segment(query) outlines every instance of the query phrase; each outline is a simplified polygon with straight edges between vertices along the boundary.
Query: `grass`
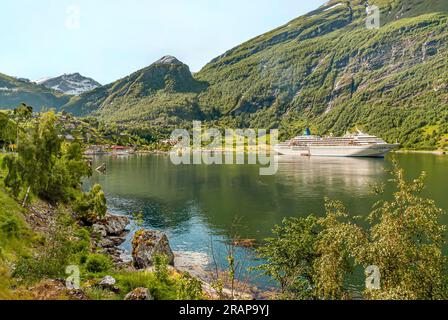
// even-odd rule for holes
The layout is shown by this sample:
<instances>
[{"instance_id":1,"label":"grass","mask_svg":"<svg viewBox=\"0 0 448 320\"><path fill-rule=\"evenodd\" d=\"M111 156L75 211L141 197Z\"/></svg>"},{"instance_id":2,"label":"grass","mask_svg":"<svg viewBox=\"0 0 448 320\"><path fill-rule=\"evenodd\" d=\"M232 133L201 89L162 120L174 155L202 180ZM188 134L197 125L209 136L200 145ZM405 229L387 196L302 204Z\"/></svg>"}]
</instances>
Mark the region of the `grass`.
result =
<instances>
[{"instance_id":1,"label":"grass","mask_svg":"<svg viewBox=\"0 0 448 320\"><path fill-rule=\"evenodd\" d=\"M9 299L14 297L9 288L16 282L12 277L9 269L9 265L17 261L19 257L29 252L33 241L33 233L28 227L24 219L23 210L17 202L7 194L4 188L2 176L6 173L0 170L0 299ZM3 156L0 154L0 168Z\"/></svg>"},{"instance_id":2,"label":"grass","mask_svg":"<svg viewBox=\"0 0 448 320\"><path fill-rule=\"evenodd\" d=\"M177 290L178 280L176 275L172 274L166 279L160 279L156 272L140 271L135 272L122 272L114 275L117 281L117 285L121 290L122 294L122 298L124 298L125 293L128 293L136 289L141 287L149 289L155 300L177 300Z\"/></svg>"},{"instance_id":3,"label":"grass","mask_svg":"<svg viewBox=\"0 0 448 320\"><path fill-rule=\"evenodd\" d=\"M14 299L21 298L23 293L29 285L36 285L47 279L65 278L65 267L74 264L80 266L85 292L90 299L99 300L119 300L124 298L126 294L140 287L148 288L156 300L176 300L180 281L179 275L174 272L169 271L166 265L159 266L155 272L140 271L136 272L116 270L108 255L90 253L90 232L85 228L78 227L68 215L64 208L59 208L56 230L53 234L45 234L45 240L30 229L24 218L25 211L6 191L3 184L4 171L2 170L0 180L0 299ZM98 283L105 275L112 275L117 281L117 286L120 290L119 295L109 290L104 290L95 285L89 287L89 283ZM15 265L14 272L11 271L11 264ZM0 165L3 158L0 154ZM19 290L12 290L13 286Z\"/></svg>"}]
</instances>

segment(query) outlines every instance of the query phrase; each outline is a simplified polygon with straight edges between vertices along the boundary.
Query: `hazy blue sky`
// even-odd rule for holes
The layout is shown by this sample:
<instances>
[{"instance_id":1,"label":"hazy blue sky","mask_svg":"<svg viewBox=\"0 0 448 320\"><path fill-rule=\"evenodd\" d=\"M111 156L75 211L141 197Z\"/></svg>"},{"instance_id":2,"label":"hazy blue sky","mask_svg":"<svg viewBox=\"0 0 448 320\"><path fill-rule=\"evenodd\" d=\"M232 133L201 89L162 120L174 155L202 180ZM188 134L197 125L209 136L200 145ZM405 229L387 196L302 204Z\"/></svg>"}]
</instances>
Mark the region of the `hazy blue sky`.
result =
<instances>
[{"instance_id":1,"label":"hazy blue sky","mask_svg":"<svg viewBox=\"0 0 448 320\"><path fill-rule=\"evenodd\" d=\"M65 73L79 72L105 84L115 80L150 64L164 55L173 55L190 66L193 71L199 71L207 62L231 48L253 37L277 27L323 4L326 0L37 0L0 0L0 72L10 75L29 78L33 80L48 76L55 76Z\"/></svg>"}]
</instances>

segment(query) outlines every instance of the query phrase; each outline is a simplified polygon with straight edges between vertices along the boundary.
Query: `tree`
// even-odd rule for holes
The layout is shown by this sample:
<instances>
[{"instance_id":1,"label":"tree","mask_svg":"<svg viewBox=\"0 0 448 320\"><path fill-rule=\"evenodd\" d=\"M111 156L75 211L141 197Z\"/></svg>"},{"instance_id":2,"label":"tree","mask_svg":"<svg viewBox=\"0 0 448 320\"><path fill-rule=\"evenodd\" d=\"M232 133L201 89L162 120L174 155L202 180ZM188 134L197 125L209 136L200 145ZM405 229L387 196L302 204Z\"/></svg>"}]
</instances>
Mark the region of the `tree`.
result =
<instances>
[{"instance_id":1,"label":"tree","mask_svg":"<svg viewBox=\"0 0 448 320\"><path fill-rule=\"evenodd\" d=\"M446 226L440 223L442 216L444 212L436 206L434 201L422 197L421 193L424 188L425 173L413 181L407 182L403 171L395 162L394 179L397 189L391 201L378 201L368 219L370 224L369 235L369 241L363 246L359 247L355 254L358 263L364 266L376 265L379 269L381 274L381 290L366 290L365 294L367 298L378 299L447 299L447 264L447 260L443 253L443 248L446 243Z\"/></svg>"},{"instance_id":2,"label":"tree","mask_svg":"<svg viewBox=\"0 0 448 320\"><path fill-rule=\"evenodd\" d=\"M7 114L2 112L0 112L0 146L4 146L6 144L12 144L13 140L14 142L16 138L16 127L14 122L10 120Z\"/></svg>"},{"instance_id":3,"label":"tree","mask_svg":"<svg viewBox=\"0 0 448 320\"><path fill-rule=\"evenodd\" d=\"M266 261L258 269L279 282L284 297L299 299L343 299L350 298L347 288L349 277L356 268L374 267L379 273L380 288L371 289L367 288L364 293L365 299L416 299L421 300L446 299L448 295L447 259L443 252L443 248L446 243L446 226L441 224L441 218L444 212L435 205L434 201L420 196L424 186L425 173L410 183L406 181L403 171L395 162L392 181L397 185L391 201L382 200L376 203L366 219L366 227L362 227L349 214L341 202L326 200L326 216L320 219L313 217L285 220L282 226L277 226L273 231L277 238L266 239L266 245L258 250L259 256Z\"/></svg>"},{"instance_id":4,"label":"tree","mask_svg":"<svg viewBox=\"0 0 448 320\"><path fill-rule=\"evenodd\" d=\"M313 264L315 281L315 294L319 299L332 300L337 300L349 298L345 285L348 277L354 270L354 266L352 262L353 252L357 247L365 245L365 235L362 229L351 220L345 207L340 201L331 201L328 199L325 200L326 216L318 220L321 230L317 238L315 249L317 257Z\"/></svg>"},{"instance_id":5,"label":"tree","mask_svg":"<svg viewBox=\"0 0 448 320\"><path fill-rule=\"evenodd\" d=\"M315 286L315 274L313 268L317 255L315 248L318 232L317 218L310 216L306 218L297 218L285 219L282 226L276 226L273 231L276 237L267 239L265 245L257 250L259 258L263 259L265 263L256 268L279 283L281 288L282 297L286 299L310 299L315 298L313 290Z\"/></svg>"},{"instance_id":6,"label":"tree","mask_svg":"<svg viewBox=\"0 0 448 320\"><path fill-rule=\"evenodd\" d=\"M69 145L63 145L55 126L56 117L52 111L41 115L39 119L27 133L20 131L21 139L24 143L20 144L17 157L7 157L4 162L4 167L8 169L8 173L5 179L5 185L10 188L14 195L17 197L23 189L27 190L25 199L26 201L29 191L43 199L54 203L62 201L65 202L76 197L80 190L81 181L82 177L90 175L91 171L86 162L83 160L81 146L76 142Z\"/></svg>"},{"instance_id":7,"label":"tree","mask_svg":"<svg viewBox=\"0 0 448 320\"><path fill-rule=\"evenodd\" d=\"M29 106L24 103L23 102L20 106L14 109L13 113L16 124L16 131L17 129L16 136L16 148L18 148L19 142L19 131L23 129L23 125L28 121L31 119L33 112L33 107Z\"/></svg>"}]
</instances>

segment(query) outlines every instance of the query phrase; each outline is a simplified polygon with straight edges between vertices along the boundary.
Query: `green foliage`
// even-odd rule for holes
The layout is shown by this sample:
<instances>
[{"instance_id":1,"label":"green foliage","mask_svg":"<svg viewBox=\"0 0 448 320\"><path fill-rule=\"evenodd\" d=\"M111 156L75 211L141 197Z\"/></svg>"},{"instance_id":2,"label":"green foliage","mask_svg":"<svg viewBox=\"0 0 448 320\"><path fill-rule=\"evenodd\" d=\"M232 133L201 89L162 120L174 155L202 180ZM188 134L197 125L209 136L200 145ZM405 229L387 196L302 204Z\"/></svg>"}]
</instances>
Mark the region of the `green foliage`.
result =
<instances>
[{"instance_id":1,"label":"green foliage","mask_svg":"<svg viewBox=\"0 0 448 320\"><path fill-rule=\"evenodd\" d=\"M6 193L3 190L2 182L0 180L0 270L3 259L10 259L14 260L16 256L26 251L26 248L31 241L31 234L24 220L20 206ZM0 156L0 163L2 160L2 156Z\"/></svg>"},{"instance_id":2,"label":"green foliage","mask_svg":"<svg viewBox=\"0 0 448 320\"><path fill-rule=\"evenodd\" d=\"M155 254L153 258L155 273L156 278L159 282L164 283L168 282L169 278L168 266L169 264L169 259L166 255L162 254Z\"/></svg>"},{"instance_id":3,"label":"green foliage","mask_svg":"<svg viewBox=\"0 0 448 320\"><path fill-rule=\"evenodd\" d=\"M14 237L17 238L20 236L22 228L23 228L23 223L18 217L14 216L6 216L0 223L0 229L6 236L10 238Z\"/></svg>"},{"instance_id":4,"label":"green foliage","mask_svg":"<svg viewBox=\"0 0 448 320\"><path fill-rule=\"evenodd\" d=\"M394 299L429 300L445 299L448 295L447 259L443 252L443 247L446 243L446 226L440 224L440 219L443 213L432 200L419 196L424 187L424 175L410 183L405 180L403 171L396 165L393 173L397 191L393 195L392 200L377 202L367 220L367 227L360 226L355 219L351 217L342 203L326 200L326 217L319 219L312 217L285 220L283 226L275 227L276 238L268 239L266 245L257 251L266 262L258 268L271 276L281 284L282 298L339 300L350 298L349 286L357 284L352 282L355 268L379 267L381 285L379 290L366 289L363 296L367 299Z\"/></svg>"},{"instance_id":5,"label":"green foliage","mask_svg":"<svg viewBox=\"0 0 448 320\"><path fill-rule=\"evenodd\" d=\"M113 264L109 256L101 254L89 254L87 258L85 263L85 267L86 271L93 273L103 273L109 271L113 266Z\"/></svg>"},{"instance_id":6,"label":"green foliage","mask_svg":"<svg viewBox=\"0 0 448 320\"><path fill-rule=\"evenodd\" d=\"M168 258L164 255L156 255L154 258L154 272L143 271L131 272L124 272L114 275L117 281L117 285L121 290L123 296L128 293L138 288L147 288L156 300L198 300L203 298L202 286L200 281L185 273L179 276L170 273L168 269Z\"/></svg>"},{"instance_id":7,"label":"green foliage","mask_svg":"<svg viewBox=\"0 0 448 320\"><path fill-rule=\"evenodd\" d=\"M22 182L20 172L21 168L21 164L15 156L8 155L3 158L2 164L2 169L7 169L7 174L5 178L4 177L4 182L5 186L9 187L12 193L17 198L22 188Z\"/></svg>"},{"instance_id":8,"label":"green foliage","mask_svg":"<svg viewBox=\"0 0 448 320\"><path fill-rule=\"evenodd\" d=\"M203 297L202 282L197 279L193 277L187 273L183 273L178 281L177 298L177 300L190 300L188 301L197 300L202 300L204 296Z\"/></svg>"},{"instance_id":9,"label":"green foliage","mask_svg":"<svg viewBox=\"0 0 448 320\"><path fill-rule=\"evenodd\" d=\"M340 202L326 199L326 216L318 221L322 229L317 238L315 249L317 257L313 264L315 276L315 294L319 299L334 300L339 300L347 298L347 291L345 286L349 275L353 273L354 267L352 259L354 250L361 246L365 246L363 230L361 229L351 221L344 205Z\"/></svg>"},{"instance_id":10,"label":"green foliage","mask_svg":"<svg viewBox=\"0 0 448 320\"><path fill-rule=\"evenodd\" d=\"M5 185L10 188L14 196L18 197L21 191L25 190L29 187L32 193L43 199L54 203L60 201L67 201L73 199L76 191L80 189L81 179L91 174L90 169L82 158L82 152L79 143L75 142L69 145L62 144L55 126L56 116L51 112L41 115L37 122L30 127L26 132L19 132L20 138L20 143L18 147L18 156L11 155L6 157L3 162L3 168L9 169L5 181ZM22 115L19 117L27 117L29 111L28 107L24 106L22 111L17 111L17 115Z\"/></svg>"},{"instance_id":11,"label":"green foliage","mask_svg":"<svg viewBox=\"0 0 448 320\"><path fill-rule=\"evenodd\" d=\"M381 290L366 290L366 297L373 299L387 299L436 300L448 298L447 283L447 258L444 254L443 247L446 243L446 226L439 223L444 212L438 208L433 200L424 198L420 195L424 187L425 173L415 180L410 182L405 181L404 172L395 165L394 180L397 186L397 190L390 201L381 201L376 204L373 211L369 217L370 228L368 234L369 241L364 245L354 248L354 255L358 263L364 266L374 265L379 267L381 274Z\"/></svg>"},{"instance_id":12,"label":"green foliage","mask_svg":"<svg viewBox=\"0 0 448 320\"><path fill-rule=\"evenodd\" d=\"M106 215L107 211L107 203L105 195L102 189L101 185L95 184L88 193L83 193L80 198L74 204L74 209L77 214L79 219L88 224L93 224L96 220L101 219Z\"/></svg>"},{"instance_id":13,"label":"green foliage","mask_svg":"<svg viewBox=\"0 0 448 320\"><path fill-rule=\"evenodd\" d=\"M45 240L45 244L34 255L24 255L20 257L14 269L13 276L20 279L26 283L33 283L43 279L65 278L65 268L75 262L75 254L78 253L74 248L72 241L68 240L66 234L58 230L48 236Z\"/></svg>"},{"instance_id":14,"label":"green foliage","mask_svg":"<svg viewBox=\"0 0 448 320\"><path fill-rule=\"evenodd\" d=\"M93 301L115 301L119 299L119 296L109 290L105 289L95 286L88 288L85 289L85 292L89 299Z\"/></svg>"},{"instance_id":15,"label":"green foliage","mask_svg":"<svg viewBox=\"0 0 448 320\"><path fill-rule=\"evenodd\" d=\"M13 110L13 114L17 123L20 123L28 121L30 119L31 119L33 112L33 108L24 103L21 103L19 107L18 107Z\"/></svg>"},{"instance_id":16,"label":"green foliage","mask_svg":"<svg viewBox=\"0 0 448 320\"><path fill-rule=\"evenodd\" d=\"M138 288L147 288L151 293L156 300L175 300L177 291L176 281L170 277L167 281L160 281L155 273L144 271L138 271L136 272L124 272L114 275L114 277L117 281L117 285L121 290L123 296L128 293Z\"/></svg>"},{"instance_id":17,"label":"green foliage","mask_svg":"<svg viewBox=\"0 0 448 320\"><path fill-rule=\"evenodd\" d=\"M282 297L286 299L305 299L313 297L311 289L314 284L314 279L313 264L317 256L315 250L316 238L318 233L317 226L317 219L312 216L305 219L299 218L285 219L282 226L276 226L273 232L277 238L266 239L266 244L258 249L258 253L260 258L266 261L266 263L257 268L270 277L279 283L281 288Z\"/></svg>"},{"instance_id":18,"label":"green foliage","mask_svg":"<svg viewBox=\"0 0 448 320\"><path fill-rule=\"evenodd\" d=\"M15 142L17 129L16 124L9 117L7 113L1 112L0 113L0 147L5 147Z\"/></svg>"}]
</instances>

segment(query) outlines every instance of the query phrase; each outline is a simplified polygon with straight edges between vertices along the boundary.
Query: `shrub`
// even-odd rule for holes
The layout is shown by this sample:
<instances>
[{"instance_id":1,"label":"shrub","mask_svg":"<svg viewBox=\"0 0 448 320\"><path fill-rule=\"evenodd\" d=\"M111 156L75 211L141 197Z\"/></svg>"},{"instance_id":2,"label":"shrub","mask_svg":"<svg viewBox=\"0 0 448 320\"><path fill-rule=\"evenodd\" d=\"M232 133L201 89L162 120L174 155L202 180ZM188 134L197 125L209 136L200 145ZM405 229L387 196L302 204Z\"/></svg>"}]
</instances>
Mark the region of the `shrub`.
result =
<instances>
[{"instance_id":1,"label":"shrub","mask_svg":"<svg viewBox=\"0 0 448 320\"><path fill-rule=\"evenodd\" d=\"M4 221L0 223L0 228L3 233L9 238L16 237L16 238L20 236L21 230L21 223L16 217L12 216L5 216Z\"/></svg>"},{"instance_id":2,"label":"shrub","mask_svg":"<svg viewBox=\"0 0 448 320\"><path fill-rule=\"evenodd\" d=\"M187 273L183 273L178 281L177 296L177 300L199 300L203 299L203 295L202 284L199 280L193 277Z\"/></svg>"},{"instance_id":3,"label":"shrub","mask_svg":"<svg viewBox=\"0 0 448 320\"><path fill-rule=\"evenodd\" d=\"M167 274L167 278L160 282L160 274L159 276L155 273L143 271L141 272L126 272L114 275L114 276L117 281L117 285L121 290L123 296L137 288L147 288L151 293L155 300L175 300L177 296L177 283L174 279L170 279Z\"/></svg>"},{"instance_id":4,"label":"shrub","mask_svg":"<svg viewBox=\"0 0 448 320\"><path fill-rule=\"evenodd\" d=\"M76 202L74 206L74 209L77 213L80 220L87 224L92 224L98 219L102 218L106 215L107 209L107 204L105 196L100 185L95 185L88 193L84 193Z\"/></svg>"},{"instance_id":5,"label":"shrub","mask_svg":"<svg viewBox=\"0 0 448 320\"><path fill-rule=\"evenodd\" d=\"M162 283L164 283L168 282L169 275L168 273L168 269L169 259L166 255L160 254L156 254L158 255L154 255L154 259L155 275L158 281Z\"/></svg>"},{"instance_id":6,"label":"shrub","mask_svg":"<svg viewBox=\"0 0 448 320\"><path fill-rule=\"evenodd\" d=\"M73 262L73 249L71 241L67 239L65 235L59 233L55 235L52 235L47 239L45 244L37 255L33 256L20 256L12 276L20 278L25 282L32 282L41 280L47 278L52 278L65 277L65 268Z\"/></svg>"},{"instance_id":7,"label":"shrub","mask_svg":"<svg viewBox=\"0 0 448 320\"><path fill-rule=\"evenodd\" d=\"M90 254L87 258L85 263L85 267L88 272L97 273L107 272L108 271L112 268L113 264L109 257L105 255L99 254Z\"/></svg>"}]
</instances>

